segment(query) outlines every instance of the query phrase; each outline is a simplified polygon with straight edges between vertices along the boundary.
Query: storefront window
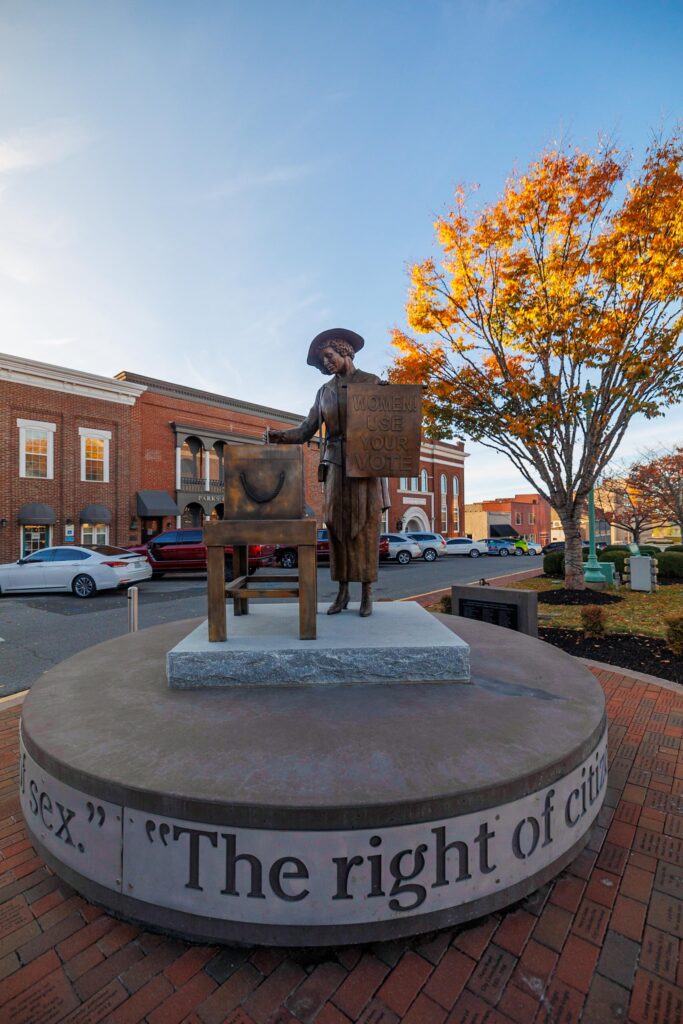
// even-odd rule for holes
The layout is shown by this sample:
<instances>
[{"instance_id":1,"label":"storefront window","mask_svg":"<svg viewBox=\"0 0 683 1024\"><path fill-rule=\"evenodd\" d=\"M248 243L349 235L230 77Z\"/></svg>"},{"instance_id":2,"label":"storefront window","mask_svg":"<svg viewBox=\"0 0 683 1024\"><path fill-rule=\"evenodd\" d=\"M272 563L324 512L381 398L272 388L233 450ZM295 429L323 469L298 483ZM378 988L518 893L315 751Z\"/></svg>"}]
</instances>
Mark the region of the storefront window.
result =
<instances>
[{"instance_id":1,"label":"storefront window","mask_svg":"<svg viewBox=\"0 0 683 1024\"><path fill-rule=\"evenodd\" d=\"M22 558L34 552L50 546L51 538L51 527L46 525L23 525L21 532L21 546Z\"/></svg>"}]
</instances>

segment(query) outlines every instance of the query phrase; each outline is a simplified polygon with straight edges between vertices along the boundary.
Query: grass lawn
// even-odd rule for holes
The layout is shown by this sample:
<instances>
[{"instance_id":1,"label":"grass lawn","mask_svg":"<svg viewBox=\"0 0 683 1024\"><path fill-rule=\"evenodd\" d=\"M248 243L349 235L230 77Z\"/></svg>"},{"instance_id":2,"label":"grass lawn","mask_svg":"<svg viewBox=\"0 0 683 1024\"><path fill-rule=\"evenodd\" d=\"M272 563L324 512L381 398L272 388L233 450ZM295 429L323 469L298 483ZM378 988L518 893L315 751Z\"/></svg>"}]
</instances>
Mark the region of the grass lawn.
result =
<instances>
[{"instance_id":1,"label":"grass lawn","mask_svg":"<svg viewBox=\"0 0 683 1024\"><path fill-rule=\"evenodd\" d=\"M624 586L612 592L623 598L620 603L604 606L607 633L625 633L665 637L665 631L663 619L665 615L683 611L683 583L661 587L653 593L634 592ZM538 602L539 626L572 629L581 629L580 606L546 606ZM531 590L539 592L563 588L563 581L540 576L508 584L509 588Z\"/></svg>"}]
</instances>

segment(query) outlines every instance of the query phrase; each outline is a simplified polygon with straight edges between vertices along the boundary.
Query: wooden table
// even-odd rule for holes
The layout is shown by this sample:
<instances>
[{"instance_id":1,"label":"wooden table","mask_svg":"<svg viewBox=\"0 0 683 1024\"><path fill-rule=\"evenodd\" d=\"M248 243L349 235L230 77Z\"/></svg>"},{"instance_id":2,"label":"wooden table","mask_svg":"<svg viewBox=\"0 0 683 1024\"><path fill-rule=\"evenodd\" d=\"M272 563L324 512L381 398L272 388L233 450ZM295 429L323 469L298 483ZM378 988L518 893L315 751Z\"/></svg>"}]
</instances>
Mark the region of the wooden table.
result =
<instances>
[{"instance_id":1,"label":"wooden table","mask_svg":"<svg viewBox=\"0 0 683 1024\"><path fill-rule=\"evenodd\" d=\"M316 639L317 589L317 566L316 557L317 525L314 519L296 520L239 520L206 522L204 529L204 542L207 548L208 598L208 624L209 642L227 641L226 596L233 598L235 615L249 614L248 597L297 597L299 605L299 639ZM249 578L248 545L257 544L285 544L298 546L298 573L285 575L263 574ZM225 584L225 546L233 547L233 580Z\"/></svg>"}]
</instances>

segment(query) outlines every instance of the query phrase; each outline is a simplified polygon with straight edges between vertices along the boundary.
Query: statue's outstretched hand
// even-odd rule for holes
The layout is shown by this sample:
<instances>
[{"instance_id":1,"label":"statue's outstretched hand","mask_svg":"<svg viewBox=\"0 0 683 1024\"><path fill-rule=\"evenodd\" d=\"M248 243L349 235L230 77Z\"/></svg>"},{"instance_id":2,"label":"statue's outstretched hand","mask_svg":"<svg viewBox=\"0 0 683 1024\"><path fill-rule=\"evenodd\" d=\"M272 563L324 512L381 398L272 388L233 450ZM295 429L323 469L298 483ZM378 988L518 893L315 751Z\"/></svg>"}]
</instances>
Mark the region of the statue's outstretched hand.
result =
<instances>
[{"instance_id":1,"label":"statue's outstretched hand","mask_svg":"<svg viewBox=\"0 0 683 1024\"><path fill-rule=\"evenodd\" d=\"M270 429L264 432L263 438L265 443L286 443L285 432Z\"/></svg>"}]
</instances>

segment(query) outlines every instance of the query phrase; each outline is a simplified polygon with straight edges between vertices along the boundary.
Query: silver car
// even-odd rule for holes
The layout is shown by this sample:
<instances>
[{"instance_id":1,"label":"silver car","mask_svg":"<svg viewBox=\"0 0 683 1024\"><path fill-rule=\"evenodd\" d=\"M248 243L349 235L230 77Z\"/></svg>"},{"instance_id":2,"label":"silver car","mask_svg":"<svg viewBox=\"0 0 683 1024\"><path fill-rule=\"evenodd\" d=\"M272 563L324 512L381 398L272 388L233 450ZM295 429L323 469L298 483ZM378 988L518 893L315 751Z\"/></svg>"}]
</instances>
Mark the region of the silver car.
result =
<instances>
[{"instance_id":1,"label":"silver car","mask_svg":"<svg viewBox=\"0 0 683 1024\"><path fill-rule=\"evenodd\" d=\"M0 565L0 593L54 591L71 591L76 597L91 598L97 590L112 589L152 578L152 567L143 555L109 545L99 545L91 547L65 545L42 549L11 563Z\"/></svg>"},{"instance_id":2,"label":"silver car","mask_svg":"<svg viewBox=\"0 0 683 1024\"><path fill-rule=\"evenodd\" d=\"M394 560L403 565L407 564L414 558L418 558L421 554L421 550L418 544L403 533L383 533L379 539L388 541L389 551L388 558Z\"/></svg>"},{"instance_id":3,"label":"silver car","mask_svg":"<svg viewBox=\"0 0 683 1024\"><path fill-rule=\"evenodd\" d=\"M442 535L434 533L418 532L410 532L405 535L418 543L422 556L425 561L434 561L438 557L446 554L447 548L446 542Z\"/></svg>"}]
</instances>

